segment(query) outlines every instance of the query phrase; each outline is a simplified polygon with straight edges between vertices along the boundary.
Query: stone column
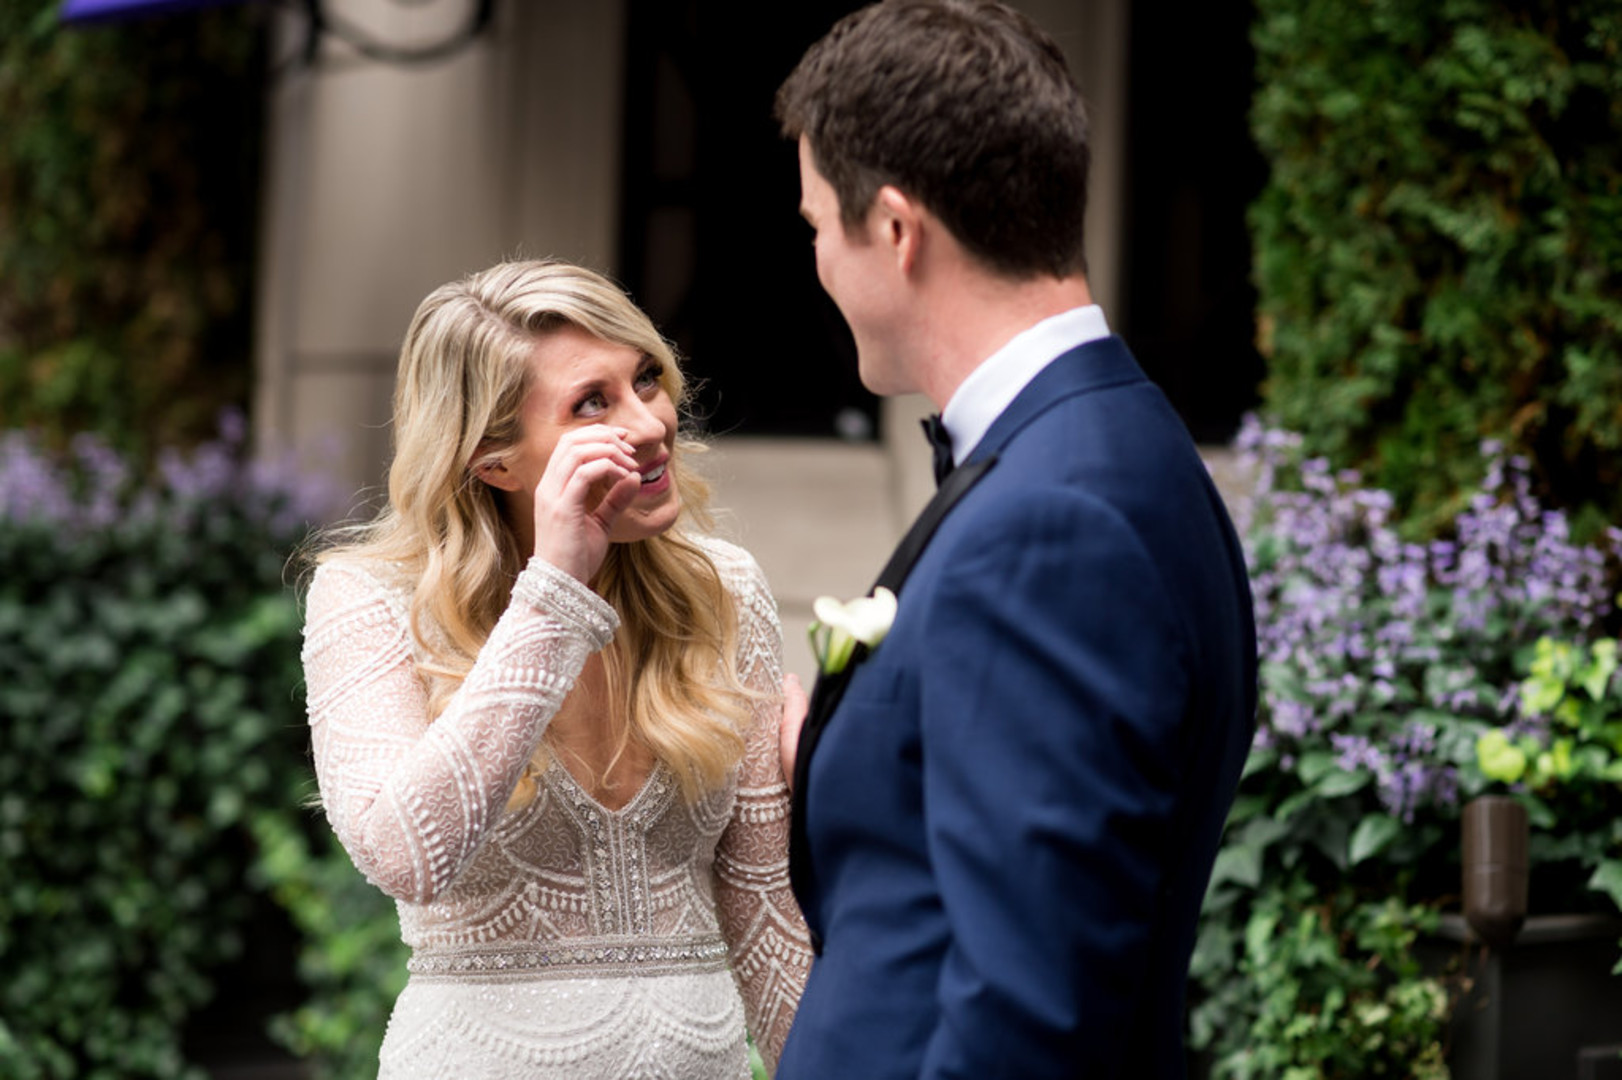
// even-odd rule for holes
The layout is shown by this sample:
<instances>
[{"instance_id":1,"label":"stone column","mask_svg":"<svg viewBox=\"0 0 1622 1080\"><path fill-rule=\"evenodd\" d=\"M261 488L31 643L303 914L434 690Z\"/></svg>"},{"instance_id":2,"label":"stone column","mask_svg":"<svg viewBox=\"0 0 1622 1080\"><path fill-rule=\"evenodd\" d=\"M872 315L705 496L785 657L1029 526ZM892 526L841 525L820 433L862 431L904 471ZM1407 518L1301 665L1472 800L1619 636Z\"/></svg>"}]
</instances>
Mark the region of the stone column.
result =
<instances>
[{"instance_id":1,"label":"stone column","mask_svg":"<svg viewBox=\"0 0 1622 1080\"><path fill-rule=\"evenodd\" d=\"M303 464L354 490L382 485L390 448L390 400L399 344L418 301L438 285L513 255L566 257L612 273L617 240L624 0L579 0L542 4L503 0L483 35L450 57L428 64L401 67L362 58L339 40L324 39L314 64L286 63L270 89L265 204L256 333L256 439L261 454L293 448ZM393 46L419 45L452 35L469 17L474 0L443 0L411 7L377 0L325 0L332 14ZM301 15L281 15L278 56L297 56L306 30Z\"/></svg>"}]
</instances>

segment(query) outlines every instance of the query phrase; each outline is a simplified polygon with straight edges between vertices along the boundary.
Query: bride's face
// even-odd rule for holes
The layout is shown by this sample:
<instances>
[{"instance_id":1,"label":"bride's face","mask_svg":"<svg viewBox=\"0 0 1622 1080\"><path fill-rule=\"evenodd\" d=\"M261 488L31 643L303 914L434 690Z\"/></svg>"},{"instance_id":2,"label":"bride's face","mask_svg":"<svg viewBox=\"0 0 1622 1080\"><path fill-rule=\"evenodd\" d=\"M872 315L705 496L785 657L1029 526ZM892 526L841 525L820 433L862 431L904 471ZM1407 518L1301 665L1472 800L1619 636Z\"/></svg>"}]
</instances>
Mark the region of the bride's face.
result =
<instances>
[{"instance_id":1,"label":"bride's face","mask_svg":"<svg viewBox=\"0 0 1622 1080\"><path fill-rule=\"evenodd\" d=\"M546 333L531 353L531 387L520 411L520 439L503 458L517 485L514 492L524 506L513 508L529 515L533 510L533 495L560 437L572 429L600 423L626 431L642 476L642 486L631 506L616 520L609 537L614 542L632 542L663 533L677 521L681 500L674 480L673 457L678 424L676 408L665 388L662 363L632 347L603 340L578 327L569 324Z\"/></svg>"}]
</instances>

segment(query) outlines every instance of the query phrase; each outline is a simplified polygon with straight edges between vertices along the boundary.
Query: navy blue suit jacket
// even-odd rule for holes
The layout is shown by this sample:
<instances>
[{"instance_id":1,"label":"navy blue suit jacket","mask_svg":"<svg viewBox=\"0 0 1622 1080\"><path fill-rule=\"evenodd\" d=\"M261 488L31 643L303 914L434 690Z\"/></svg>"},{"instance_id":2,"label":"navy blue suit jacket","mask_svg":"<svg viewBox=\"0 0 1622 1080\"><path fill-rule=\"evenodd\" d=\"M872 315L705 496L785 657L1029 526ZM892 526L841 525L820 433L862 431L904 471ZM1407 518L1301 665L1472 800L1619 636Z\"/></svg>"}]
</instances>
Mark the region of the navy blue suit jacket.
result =
<instances>
[{"instance_id":1,"label":"navy blue suit jacket","mask_svg":"<svg viewBox=\"0 0 1622 1080\"><path fill-rule=\"evenodd\" d=\"M819 679L796 763L794 880L818 953L778 1074L781 1080L1182 1076L1185 978L1203 892L1253 732L1256 640L1242 552L1221 501L1180 420L1116 337L1067 352L1043 371L997 420L963 467L965 482L924 547L885 571L904 585L890 635L841 679Z\"/></svg>"}]
</instances>

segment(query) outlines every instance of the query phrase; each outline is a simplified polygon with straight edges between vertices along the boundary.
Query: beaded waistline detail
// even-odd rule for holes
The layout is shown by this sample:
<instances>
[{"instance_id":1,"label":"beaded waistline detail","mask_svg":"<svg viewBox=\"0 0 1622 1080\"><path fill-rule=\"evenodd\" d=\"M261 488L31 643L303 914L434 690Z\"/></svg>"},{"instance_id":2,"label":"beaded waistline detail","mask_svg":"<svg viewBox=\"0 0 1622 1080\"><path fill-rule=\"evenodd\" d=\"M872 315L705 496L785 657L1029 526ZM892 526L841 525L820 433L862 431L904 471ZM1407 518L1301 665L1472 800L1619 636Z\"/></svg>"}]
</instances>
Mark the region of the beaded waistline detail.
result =
<instances>
[{"instance_id":1,"label":"beaded waistline detail","mask_svg":"<svg viewBox=\"0 0 1622 1080\"><path fill-rule=\"evenodd\" d=\"M418 978L522 978L575 976L599 974L612 977L720 971L726 969L727 945L718 934L697 937L667 938L622 937L583 939L565 943L537 943L527 947L513 941L488 945L423 947L414 951L407 965L408 973Z\"/></svg>"}]
</instances>

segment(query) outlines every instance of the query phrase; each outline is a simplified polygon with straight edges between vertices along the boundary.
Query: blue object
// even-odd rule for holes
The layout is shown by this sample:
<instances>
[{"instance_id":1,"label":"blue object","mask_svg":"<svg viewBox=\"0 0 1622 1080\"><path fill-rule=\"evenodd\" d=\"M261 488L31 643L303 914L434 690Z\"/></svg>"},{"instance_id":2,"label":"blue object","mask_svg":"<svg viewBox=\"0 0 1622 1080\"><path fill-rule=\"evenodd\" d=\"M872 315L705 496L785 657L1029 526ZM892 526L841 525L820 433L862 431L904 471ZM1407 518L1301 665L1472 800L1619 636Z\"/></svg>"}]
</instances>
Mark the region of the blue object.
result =
<instances>
[{"instance_id":1,"label":"blue object","mask_svg":"<svg viewBox=\"0 0 1622 1080\"><path fill-rule=\"evenodd\" d=\"M239 3L243 0L63 0L59 13L59 20L64 23L84 23L118 21L167 14L180 11L218 6L229 3Z\"/></svg>"},{"instance_id":2,"label":"blue object","mask_svg":"<svg viewBox=\"0 0 1622 1080\"><path fill-rule=\"evenodd\" d=\"M956 499L921 546L880 579L899 588L900 607L887 637L848 672L841 695L830 678L819 679L798 748L791 875L818 955L777 1073L777 1080L1126 1077L1168 1080L1184 1076L1184 990L1200 904L1253 732L1257 671L1251 604L1241 546L1181 420L1115 337L1062 354L1029 383L942 486L936 499Z\"/></svg>"}]
</instances>

